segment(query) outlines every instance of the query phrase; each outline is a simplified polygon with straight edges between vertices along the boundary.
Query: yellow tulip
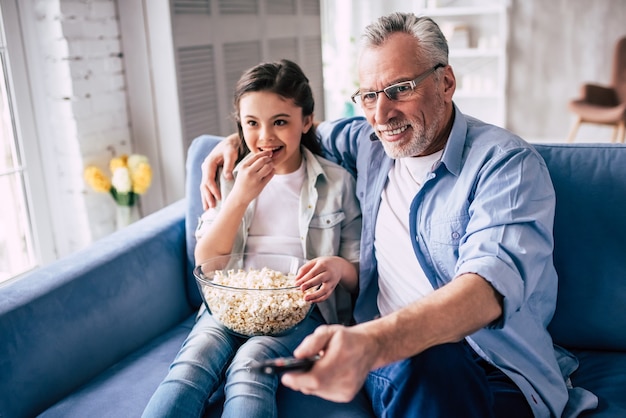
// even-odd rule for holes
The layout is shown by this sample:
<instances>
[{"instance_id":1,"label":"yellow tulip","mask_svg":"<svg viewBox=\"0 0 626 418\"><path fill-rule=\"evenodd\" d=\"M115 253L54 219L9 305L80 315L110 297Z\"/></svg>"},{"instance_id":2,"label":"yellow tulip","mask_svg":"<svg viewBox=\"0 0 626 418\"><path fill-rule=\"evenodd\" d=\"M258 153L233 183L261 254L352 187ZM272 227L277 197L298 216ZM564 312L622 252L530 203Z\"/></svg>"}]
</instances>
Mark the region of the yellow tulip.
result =
<instances>
[{"instance_id":1,"label":"yellow tulip","mask_svg":"<svg viewBox=\"0 0 626 418\"><path fill-rule=\"evenodd\" d=\"M134 171L131 171L131 175L133 187L133 192L140 194L144 194L147 190L151 184L152 176L152 171L150 165L146 162L140 162L136 167Z\"/></svg>"},{"instance_id":2,"label":"yellow tulip","mask_svg":"<svg viewBox=\"0 0 626 418\"><path fill-rule=\"evenodd\" d=\"M120 157L116 157L111 159L109 166L111 173L114 173L116 169L127 166L127 159L128 159L127 155L121 155Z\"/></svg>"},{"instance_id":3,"label":"yellow tulip","mask_svg":"<svg viewBox=\"0 0 626 418\"><path fill-rule=\"evenodd\" d=\"M127 165L131 173L135 172L138 168L139 164L144 163L148 164L148 159L146 156L139 154L133 154L128 157L127 161Z\"/></svg>"},{"instance_id":4,"label":"yellow tulip","mask_svg":"<svg viewBox=\"0 0 626 418\"><path fill-rule=\"evenodd\" d=\"M88 185L94 190L98 192L109 192L111 188L111 182L102 171L98 168L94 166L88 166L84 172L84 178Z\"/></svg>"}]
</instances>

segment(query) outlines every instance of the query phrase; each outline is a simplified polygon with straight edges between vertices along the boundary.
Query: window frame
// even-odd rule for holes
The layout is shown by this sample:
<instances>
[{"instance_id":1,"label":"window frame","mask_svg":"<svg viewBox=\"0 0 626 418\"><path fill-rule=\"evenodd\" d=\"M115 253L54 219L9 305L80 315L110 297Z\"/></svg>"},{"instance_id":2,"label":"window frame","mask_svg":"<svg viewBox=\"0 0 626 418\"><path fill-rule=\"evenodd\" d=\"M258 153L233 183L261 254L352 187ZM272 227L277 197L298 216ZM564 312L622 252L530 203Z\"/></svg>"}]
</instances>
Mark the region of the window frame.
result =
<instances>
[{"instance_id":1,"label":"window frame","mask_svg":"<svg viewBox=\"0 0 626 418\"><path fill-rule=\"evenodd\" d=\"M52 220L45 169L39 137L39 132L36 115L36 99L33 94L32 81L33 76L32 69L28 65L28 58L25 53L28 49L28 33L24 30L23 23L20 17L20 9L25 3L19 4L18 0L0 0L0 15L4 29L4 44L7 50L6 59L6 67L9 98L13 111L12 118L20 160L20 164L23 169L24 185L28 219L29 219L35 259L35 267L48 263L56 259L57 253L54 238ZM24 272L14 277L19 278Z\"/></svg>"}]
</instances>

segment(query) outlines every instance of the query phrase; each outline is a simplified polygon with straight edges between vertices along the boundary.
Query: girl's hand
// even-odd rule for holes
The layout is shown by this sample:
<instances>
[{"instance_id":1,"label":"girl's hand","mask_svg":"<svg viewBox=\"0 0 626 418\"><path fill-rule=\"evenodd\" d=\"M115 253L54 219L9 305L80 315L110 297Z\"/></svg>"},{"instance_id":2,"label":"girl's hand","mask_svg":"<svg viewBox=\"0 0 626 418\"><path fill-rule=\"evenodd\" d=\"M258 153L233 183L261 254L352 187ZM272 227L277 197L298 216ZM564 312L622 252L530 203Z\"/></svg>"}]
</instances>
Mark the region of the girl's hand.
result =
<instances>
[{"instance_id":1,"label":"girl's hand","mask_svg":"<svg viewBox=\"0 0 626 418\"><path fill-rule=\"evenodd\" d=\"M247 205L258 196L274 175L275 169L271 157L271 151L265 151L254 154L251 154L240 167L233 189L228 198L237 200L241 203Z\"/></svg>"},{"instance_id":2,"label":"girl's hand","mask_svg":"<svg viewBox=\"0 0 626 418\"><path fill-rule=\"evenodd\" d=\"M319 257L308 262L299 269L295 284L300 287L303 292L316 287L316 290L308 292L305 296L305 300L314 303L322 302L330 296L341 279L344 266L347 261L339 257L331 256Z\"/></svg>"}]
</instances>

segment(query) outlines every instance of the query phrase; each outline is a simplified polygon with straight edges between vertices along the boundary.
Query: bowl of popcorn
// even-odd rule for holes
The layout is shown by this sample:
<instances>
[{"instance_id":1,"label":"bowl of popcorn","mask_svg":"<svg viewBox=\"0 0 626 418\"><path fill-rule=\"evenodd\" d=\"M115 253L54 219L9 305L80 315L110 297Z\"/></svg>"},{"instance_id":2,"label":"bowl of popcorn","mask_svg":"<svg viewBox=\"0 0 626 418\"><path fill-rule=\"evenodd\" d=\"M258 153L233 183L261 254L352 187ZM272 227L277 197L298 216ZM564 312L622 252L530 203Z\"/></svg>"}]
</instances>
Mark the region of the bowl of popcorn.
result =
<instances>
[{"instance_id":1,"label":"bowl of popcorn","mask_svg":"<svg viewBox=\"0 0 626 418\"><path fill-rule=\"evenodd\" d=\"M221 256L209 259L197 265L194 270L194 275L205 305L215 319L235 334L245 336L268 335L274 336L287 333L305 319L312 308L312 304L304 300L305 293L295 286L295 278L299 269L307 260L291 256L271 254L255 254L246 253Z\"/></svg>"}]
</instances>

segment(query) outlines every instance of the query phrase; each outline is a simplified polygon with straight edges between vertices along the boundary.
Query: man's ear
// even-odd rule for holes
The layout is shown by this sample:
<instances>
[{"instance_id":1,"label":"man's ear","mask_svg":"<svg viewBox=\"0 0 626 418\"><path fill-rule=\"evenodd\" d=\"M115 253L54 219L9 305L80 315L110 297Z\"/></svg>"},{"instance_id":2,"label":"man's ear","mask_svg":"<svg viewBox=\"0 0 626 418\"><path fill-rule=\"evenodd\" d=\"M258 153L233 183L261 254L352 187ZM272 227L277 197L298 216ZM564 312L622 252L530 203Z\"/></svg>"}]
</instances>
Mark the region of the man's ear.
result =
<instances>
[{"instance_id":1,"label":"man's ear","mask_svg":"<svg viewBox=\"0 0 626 418\"><path fill-rule=\"evenodd\" d=\"M447 65L444 69L443 80L444 98L445 96L446 101L451 102L453 96L456 89L456 79L453 71L451 66Z\"/></svg>"}]
</instances>

